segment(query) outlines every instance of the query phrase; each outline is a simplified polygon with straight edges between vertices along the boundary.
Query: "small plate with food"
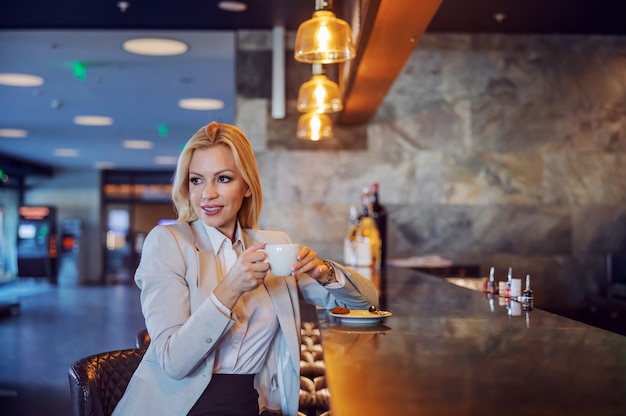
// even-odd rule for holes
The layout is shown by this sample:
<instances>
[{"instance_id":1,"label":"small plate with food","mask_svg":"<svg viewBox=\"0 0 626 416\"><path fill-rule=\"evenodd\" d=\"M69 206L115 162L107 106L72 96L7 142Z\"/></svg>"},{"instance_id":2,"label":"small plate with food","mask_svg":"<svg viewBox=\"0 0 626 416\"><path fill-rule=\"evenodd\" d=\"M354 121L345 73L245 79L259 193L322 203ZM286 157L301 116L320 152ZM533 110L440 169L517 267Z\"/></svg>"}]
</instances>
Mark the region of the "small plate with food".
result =
<instances>
[{"instance_id":1,"label":"small plate with food","mask_svg":"<svg viewBox=\"0 0 626 416\"><path fill-rule=\"evenodd\" d=\"M393 315L388 311L382 311L375 308L370 308L370 310L351 310L345 307L337 306L330 311L330 316L336 319L337 322L346 325L358 325L362 326L367 325L376 325L381 323L383 319Z\"/></svg>"}]
</instances>

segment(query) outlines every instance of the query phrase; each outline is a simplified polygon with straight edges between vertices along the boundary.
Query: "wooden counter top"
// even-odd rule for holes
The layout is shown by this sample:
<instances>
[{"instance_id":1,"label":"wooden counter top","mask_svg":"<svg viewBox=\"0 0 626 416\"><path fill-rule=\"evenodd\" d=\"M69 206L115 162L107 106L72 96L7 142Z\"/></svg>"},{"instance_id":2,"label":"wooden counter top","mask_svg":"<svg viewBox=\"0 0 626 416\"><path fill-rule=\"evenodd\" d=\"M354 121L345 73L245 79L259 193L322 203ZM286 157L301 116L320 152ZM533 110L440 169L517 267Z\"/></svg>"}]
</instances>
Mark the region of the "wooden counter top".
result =
<instances>
[{"instance_id":1,"label":"wooden counter top","mask_svg":"<svg viewBox=\"0 0 626 416\"><path fill-rule=\"evenodd\" d=\"M496 297L491 302L481 293L453 285L440 278L407 269L387 268L377 281L382 292L381 305L394 314L377 327L365 327L338 325L325 309L318 312L333 416L382 415L544 415L626 415L626 337L593 327L540 310L522 311L519 304L508 307Z\"/></svg>"}]
</instances>

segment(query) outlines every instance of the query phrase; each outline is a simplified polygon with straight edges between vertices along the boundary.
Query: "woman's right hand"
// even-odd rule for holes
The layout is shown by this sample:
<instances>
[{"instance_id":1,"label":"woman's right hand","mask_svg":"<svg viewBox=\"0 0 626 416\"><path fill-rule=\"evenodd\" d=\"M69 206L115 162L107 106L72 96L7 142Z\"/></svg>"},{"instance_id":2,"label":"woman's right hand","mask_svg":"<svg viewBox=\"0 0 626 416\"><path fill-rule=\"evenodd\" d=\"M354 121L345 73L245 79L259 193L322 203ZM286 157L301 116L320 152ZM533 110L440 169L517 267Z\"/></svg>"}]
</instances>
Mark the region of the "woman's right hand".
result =
<instances>
[{"instance_id":1,"label":"woman's right hand","mask_svg":"<svg viewBox=\"0 0 626 416\"><path fill-rule=\"evenodd\" d=\"M265 262L266 254L262 251L265 247L266 243L261 243L249 247L241 253L228 273L215 289L214 294L225 306L232 310L239 297L246 292L251 291L259 287L264 281L269 269L269 263Z\"/></svg>"}]
</instances>

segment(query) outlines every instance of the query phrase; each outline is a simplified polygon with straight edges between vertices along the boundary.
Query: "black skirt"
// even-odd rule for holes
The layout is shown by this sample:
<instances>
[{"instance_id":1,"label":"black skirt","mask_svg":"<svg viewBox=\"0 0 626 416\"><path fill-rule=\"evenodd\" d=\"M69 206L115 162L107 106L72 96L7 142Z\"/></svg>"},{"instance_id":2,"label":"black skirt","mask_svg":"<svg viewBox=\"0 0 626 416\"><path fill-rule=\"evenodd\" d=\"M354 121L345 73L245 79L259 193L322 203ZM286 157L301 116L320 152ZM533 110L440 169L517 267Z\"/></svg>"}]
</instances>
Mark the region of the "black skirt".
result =
<instances>
[{"instance_id":1,"label":"black skirt","mask_svg":"<svg viewBox=\"0 0 626 416\"><path fill-rule=\"evenodd\" d=\"M213 374L211 381L203 393L189 412L187 416L259 416L258 394L254 387L254 374L248 374L240 375L238 374Z\"/></svg>"}]
</instances>

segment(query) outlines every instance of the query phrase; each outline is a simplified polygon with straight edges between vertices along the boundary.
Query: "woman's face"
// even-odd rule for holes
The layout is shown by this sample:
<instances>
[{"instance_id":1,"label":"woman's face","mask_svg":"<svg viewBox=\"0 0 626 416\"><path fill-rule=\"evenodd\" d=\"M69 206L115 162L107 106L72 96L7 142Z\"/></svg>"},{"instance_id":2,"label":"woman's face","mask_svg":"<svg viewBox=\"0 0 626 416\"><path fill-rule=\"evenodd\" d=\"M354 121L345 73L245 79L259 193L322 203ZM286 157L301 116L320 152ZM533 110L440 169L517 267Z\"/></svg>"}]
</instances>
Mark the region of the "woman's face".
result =
<instances>
[{"instance_id":1,"label":"woman's face","mask_svg":"<svg viewBox=\"0 0 626 416\"><path fill-rule=\"evenodd\" d=\"M189 168L189 187L191 204L198 217L206 224L217 229L232 240L234 236L237 215L242 205L244 198L250 196L251 192L236 167L233 155L229 147L221 145L206 149L195 150L192 156Z\"/></svg>"}]
</instances>

